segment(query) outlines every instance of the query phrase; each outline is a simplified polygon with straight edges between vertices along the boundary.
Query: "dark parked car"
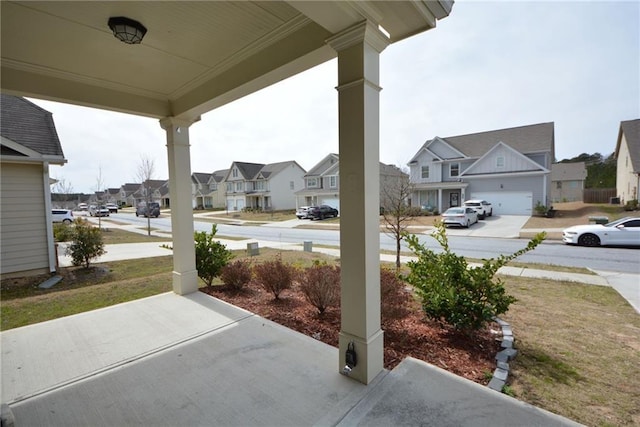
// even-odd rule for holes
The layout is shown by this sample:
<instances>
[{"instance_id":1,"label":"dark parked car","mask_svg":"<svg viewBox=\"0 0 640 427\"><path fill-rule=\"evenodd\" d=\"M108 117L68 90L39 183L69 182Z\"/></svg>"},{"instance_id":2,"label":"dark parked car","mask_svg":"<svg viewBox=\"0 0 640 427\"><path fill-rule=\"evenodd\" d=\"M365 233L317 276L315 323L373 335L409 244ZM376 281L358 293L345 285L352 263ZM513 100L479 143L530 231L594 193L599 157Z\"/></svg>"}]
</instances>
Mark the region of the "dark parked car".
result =
<instances>
[{"instance_id":1,"label":"dark parked car","mask_svg":"<svg viewBox=\"0 0 640 427\"><path fill-rule=\"evenodd\" d=\"M145 203L141 203L136 209L136 216L153 217L158 218L160 214L160 208L159 203L151 202L148 210Z\"/></svg>"},{"instance_id":2,"label":"dark parked car","mask_svg":"<svg viewBox=\"0 0 640 427\"><path fill-rule=\"evenodd\" d=\"M338 217L338 210L328 205L321 205L319 206L310 207L308 211L308 216L312 219L320 219L320 220L331 217Z\"/></svg>"}]
</instances>

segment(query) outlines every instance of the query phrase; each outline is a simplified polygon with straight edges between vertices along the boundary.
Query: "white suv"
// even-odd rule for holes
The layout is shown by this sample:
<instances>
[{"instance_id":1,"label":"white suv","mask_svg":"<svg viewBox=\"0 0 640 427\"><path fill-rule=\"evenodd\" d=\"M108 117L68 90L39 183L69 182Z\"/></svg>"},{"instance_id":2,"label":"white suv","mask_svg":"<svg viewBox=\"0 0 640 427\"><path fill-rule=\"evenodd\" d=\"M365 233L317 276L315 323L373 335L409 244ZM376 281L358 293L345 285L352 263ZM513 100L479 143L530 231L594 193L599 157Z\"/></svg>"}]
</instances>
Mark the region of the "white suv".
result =
<instances>
[{"instance_id":1,"label":"white suv","mask_svg":"<svg viewBox=\"0 0 640 427\"><path fill-rule=\"evenodd\" d=\"M473 208L477 212L479 219L483 219L488 216L491 217L493 212L491 203L484 200L468 200L463 203L464 206Z\"/></svg>"},{"instance_id":2,"label":"white suv","mask_svg":"<svg viewBox=\"0 0 640 427\"><path fill-rule=\"evenodd\" d=\"M68 224L72 223L74 219L73 214L71 210L63 209L53 209L51 210L52 216L52 222L62 222Z\"/></svg>"}]
</instances>

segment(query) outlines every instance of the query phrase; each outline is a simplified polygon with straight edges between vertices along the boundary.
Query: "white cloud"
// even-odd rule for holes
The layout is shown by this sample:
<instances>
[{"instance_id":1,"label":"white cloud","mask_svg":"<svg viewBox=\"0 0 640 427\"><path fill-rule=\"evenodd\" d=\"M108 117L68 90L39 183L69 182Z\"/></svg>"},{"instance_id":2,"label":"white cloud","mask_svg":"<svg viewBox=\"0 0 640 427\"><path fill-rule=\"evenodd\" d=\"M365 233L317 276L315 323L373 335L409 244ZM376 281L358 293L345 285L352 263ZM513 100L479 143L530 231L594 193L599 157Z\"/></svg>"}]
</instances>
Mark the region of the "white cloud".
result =
<instances>
[{"instance_id":1,"label":"white cloud","mask_svg":"<svg viewBox=\"0 0 640 427\"><path fill-rule=\"evenodd\" d=\"M550 121L555 122L556 158L561 159L587 152L612 153L620 121L640 118L640 2L476 2L460 1L455 4L451 15L438 23L437 28L388 47L381 56L381 94L380 157L383 162L404 165L426 140L438 135L443 137ZM265 163L296 159L307 170L330 152L338 152L337 64L334 60L204 115L201 121L191 127L192 171L205 172L227 168L234 160ZM156 120L35 100L37 104L54 113L54 119L69 164L52 170L53 177L64 177L78 191L93 192L100 165L107 186L114 187L133 180L141 154L155 158L158 178L168 178L165 135Z\"/></svg>"}]
</instances>

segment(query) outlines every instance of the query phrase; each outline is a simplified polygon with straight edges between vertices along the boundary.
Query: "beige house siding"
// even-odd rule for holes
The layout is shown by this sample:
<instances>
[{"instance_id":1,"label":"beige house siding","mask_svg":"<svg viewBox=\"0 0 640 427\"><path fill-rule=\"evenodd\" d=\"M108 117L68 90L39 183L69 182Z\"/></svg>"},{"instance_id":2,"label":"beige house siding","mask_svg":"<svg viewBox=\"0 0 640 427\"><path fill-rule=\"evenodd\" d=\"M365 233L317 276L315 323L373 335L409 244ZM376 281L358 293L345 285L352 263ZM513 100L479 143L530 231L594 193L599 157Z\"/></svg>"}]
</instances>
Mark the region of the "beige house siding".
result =
<instances>
[{"instance_id":1,"label":"beige house siding","mask_svg":"<svg viewBox=\"0 0 640 427\"><path fill-rule=\"evenodd\" d=\"M2 244L0 251L0 273L4 276L17 272L46 273L51 271L48 247L50 241L47 237L50 232L45 204L44 173L42 164L19 164L3 163L0 169L0 232Z\"/></svg>"},{"instance_id":2,"label":"beige house siding","mask_svg":"<svg viewBox=\"0 0 640 427\"><path fill-rule=\"evenodd\" d=\"M617 166L616 185L620 199L623 204L631 200L635 199L638 192L638 178L636 174L634 174L627 141L625 136L623 133L618 155Z\"/></svg>"}]
</instances>

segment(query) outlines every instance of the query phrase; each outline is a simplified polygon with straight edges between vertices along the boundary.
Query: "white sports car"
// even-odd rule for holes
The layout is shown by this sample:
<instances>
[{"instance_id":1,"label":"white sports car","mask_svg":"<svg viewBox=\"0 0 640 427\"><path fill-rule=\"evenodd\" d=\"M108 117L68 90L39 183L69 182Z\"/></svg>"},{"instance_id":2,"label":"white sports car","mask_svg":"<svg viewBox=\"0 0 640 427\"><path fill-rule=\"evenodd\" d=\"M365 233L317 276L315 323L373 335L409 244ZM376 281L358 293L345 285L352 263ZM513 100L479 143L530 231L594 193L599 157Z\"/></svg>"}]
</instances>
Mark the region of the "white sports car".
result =
<instances>
[{"instance_id":1,"label":"white sports car","mask_svg":"<svg viewBox=\"0 0 640 427\"><path fill-rule=\"evenodd\" d=\"M563 230L563 243L586 246L614 245L627 246L640 246L640 218L634 217L627 217L605 224L594 224L573 226Z\"/></svg>"}]
</instances>

